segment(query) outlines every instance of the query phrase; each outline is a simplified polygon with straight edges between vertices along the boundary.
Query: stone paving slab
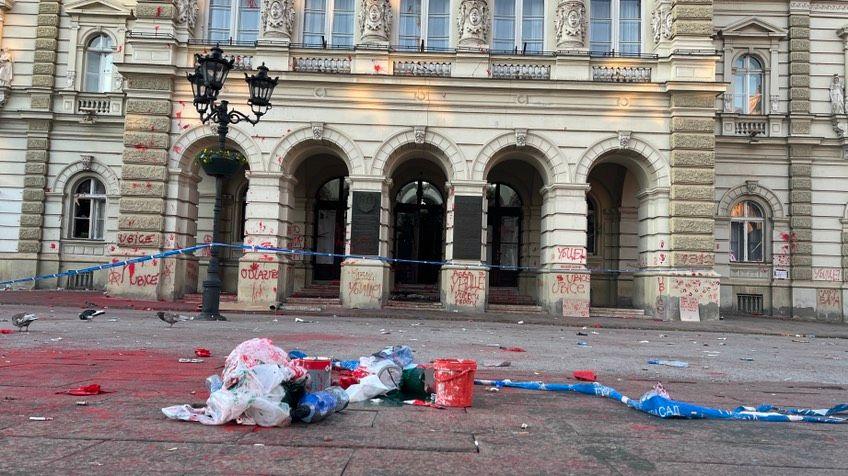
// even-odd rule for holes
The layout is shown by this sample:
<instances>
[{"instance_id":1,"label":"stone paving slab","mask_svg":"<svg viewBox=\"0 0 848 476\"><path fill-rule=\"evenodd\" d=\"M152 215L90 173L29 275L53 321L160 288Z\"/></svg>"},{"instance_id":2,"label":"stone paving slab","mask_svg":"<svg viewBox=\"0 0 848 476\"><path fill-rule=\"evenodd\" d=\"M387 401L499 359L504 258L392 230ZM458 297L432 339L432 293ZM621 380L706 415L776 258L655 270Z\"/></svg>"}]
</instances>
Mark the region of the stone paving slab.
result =
<instances>
[{"instance_id":1,"label":"stone paving slab","mask_svg":"<svg viewBox=\"0 0 848 476\"><path fill-rule=\"evenodd\" d=\"M20 437L5 437L0 437L0 473L24 472L33 471L39 468L47 466L58 460L62 460L87 449L99 445L103 441L93 440L60 440L44 438Z\"/></svg>"}]
</instances>

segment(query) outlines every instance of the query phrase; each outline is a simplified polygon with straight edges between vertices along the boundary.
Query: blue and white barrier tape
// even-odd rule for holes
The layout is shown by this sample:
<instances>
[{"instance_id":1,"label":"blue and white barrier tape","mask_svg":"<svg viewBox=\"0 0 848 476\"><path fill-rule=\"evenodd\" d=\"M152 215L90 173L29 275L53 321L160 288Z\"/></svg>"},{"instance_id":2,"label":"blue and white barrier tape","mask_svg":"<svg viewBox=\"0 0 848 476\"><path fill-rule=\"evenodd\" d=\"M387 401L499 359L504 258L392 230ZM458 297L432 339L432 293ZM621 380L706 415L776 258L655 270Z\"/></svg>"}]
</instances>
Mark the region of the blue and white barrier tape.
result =
<instances>
[{"instance_id":1,"label":"blue and white barrier tape","mask_svg":"<svg viewBox=\"0 0 848 476\"><path fill-rule=\"evenodd\" d=\"M684 419L714 419L781 422L832 423L834 424L848 423L848 418L835 415L848 413L848 404L841 404L825 409L782 409L769 405L763 405L756 407L738 407L732 410L718 409L700 406L685 402L672 400L661 385L646 393L639 399L635 400L623 395L615 389L596 382L571 384L563 383L549 383L528 381L494 380L475 379L474 383L479 385L559 392L572 392L607 398L621 402L631 408L665 419L673 418Z\"/></svg>"},{"instance_id":2,"label":"blue and white barrier tape","mask_svg":"<svg viewBox=\"0 0 848 476\"><path fill-rule=\"evenodd\" d=\"M432 261L396 258L381 256L373 256L319 252L307 250L260 246L254 245L218 243L205 243L200 245L131 258L126 260L107 263L74 270L69 270L57 273L0 281L0 286L9 286L15 284L45 280L77 275L102 270L126 266L132 264L193 253L199 250L216 247L232 249L240 249L247 252L305 256L328 257L344 259L368 259L377 260L389 263L430 265L435 266L453 265L470 269L498 269L508 271L537 271L543 269L538 267L530 267L483 264L479 266L460 264L449 261ZM591 273L633 273L641 270L636 268L624 269L607 269L589 268ZM666 271L698 272L691 268L680 268L665 267L653 269Z\"/></svg>"}]
</instances>

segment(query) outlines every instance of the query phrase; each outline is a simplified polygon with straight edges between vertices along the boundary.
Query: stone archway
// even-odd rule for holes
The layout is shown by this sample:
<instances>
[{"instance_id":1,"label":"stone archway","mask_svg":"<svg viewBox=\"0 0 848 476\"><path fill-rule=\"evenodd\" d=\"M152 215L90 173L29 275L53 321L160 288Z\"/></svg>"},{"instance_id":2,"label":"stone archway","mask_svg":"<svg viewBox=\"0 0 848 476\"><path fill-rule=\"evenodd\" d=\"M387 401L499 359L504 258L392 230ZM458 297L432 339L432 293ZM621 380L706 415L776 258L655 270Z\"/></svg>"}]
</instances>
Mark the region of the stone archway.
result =
<instances>
[{"instance_id":1,"label":"stone archway","mask_svg":"<svg viewBox=\"0 0 848 476\"><path fill-rule=\"evenodd\" d=\"M395 168L398 157L398 151L412 147L421 147L427 145L436 152L435 156L446 170L449 180L465 180L468 176L466 169L466 162L461 150L452 140L434 131L421 127L417 127L412 130L402 131L392 136L383 143L374 155L371 168L371 175L384 177Z\"/></svg>"}]
</instances>

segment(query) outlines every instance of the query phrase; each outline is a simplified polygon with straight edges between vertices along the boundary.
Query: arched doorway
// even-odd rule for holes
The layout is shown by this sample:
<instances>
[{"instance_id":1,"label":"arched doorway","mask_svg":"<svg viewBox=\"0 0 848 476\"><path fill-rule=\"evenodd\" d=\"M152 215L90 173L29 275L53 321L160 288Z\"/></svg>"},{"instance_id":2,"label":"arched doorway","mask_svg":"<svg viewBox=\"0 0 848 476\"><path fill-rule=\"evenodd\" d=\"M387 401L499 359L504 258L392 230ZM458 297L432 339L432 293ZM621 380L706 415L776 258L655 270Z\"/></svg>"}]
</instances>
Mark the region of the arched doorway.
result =
<instances>
[{"instance_id":1,"label":"arched doorway","mask_svg":"<svg viewBox=\"0 0 848 476\"><path fill-rule=\"evenodd\" d=\"M338 256L327 256L327 254L342 255L345 250L345 228L349 187L344 177L337 177L326 182L318 189L315 199L314 238L313 250L316 254L313 258L313 281L330 281L339 280L342 258Z\"/></svg>"},{"instance_id":2,"label":"arched doorway","mask_svg":"<svg viewBox=\"0 0 848 476\"><path fill-rule=\"evenodd\" d=\"M422 179L417 179L402 186L395 196L394 257L403 260L428 261L442 261L444 244L443 239L445 212L443 195L435 185ZM440 267L430 264L398 262L395 267L395 284L420 285L437 284Z\"/></svg>"},{"instance_id":3,"label":"arched doorway","mask_svg":"<svg viewBox=\"0 0 848 476\"><path fill-rule=\"evenodd\" d=\"M520 259L522 219L522 201L517 191L505 183L497 183L487 185L488 213L488 241L487 245L488 255L487 262L493 266L490 272L490 286L495 287L518 287Z\"/></svg>"}]
</instances>

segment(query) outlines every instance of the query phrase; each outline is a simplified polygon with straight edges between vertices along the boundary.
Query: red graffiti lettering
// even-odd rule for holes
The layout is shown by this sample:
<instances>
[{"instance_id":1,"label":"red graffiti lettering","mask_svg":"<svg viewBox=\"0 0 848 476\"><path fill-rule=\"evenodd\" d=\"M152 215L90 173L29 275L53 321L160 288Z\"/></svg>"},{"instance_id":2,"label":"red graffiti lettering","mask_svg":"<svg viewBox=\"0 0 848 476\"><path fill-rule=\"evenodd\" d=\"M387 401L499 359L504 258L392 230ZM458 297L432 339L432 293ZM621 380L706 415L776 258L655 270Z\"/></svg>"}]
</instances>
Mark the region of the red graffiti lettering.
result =
<instances>
[{"instance_id":1,"label":"red graffiti lettering","mask_svg":"<svg viewBox=\"0 0 848 476\"><path fill-rule=\"evenodd\" d=\"M382 285L378 283L373 273L368 271L350 271L351 277L351 282L349 282L347 291L350 296L365 296L372 299L380 299L382 292Z\"/></svg>"},{"instance_id":2,"label":"red graffiti lettering","mask_svg":"<svg viewBox=\"0 0 848 476\"><path fill-rule=\"evenodd\" d=\"M477 306L485 292L486 278L486 273L482 271L477 272L464 270L456 270L451 273L450 292L454 299L454 303L458 305L471 306Z\"/></svg>"},{"instance_id":3,"label":"red graffiti lettering","mask_svg":"<svg viewBox=\"0 0 848 476\"><path fill-rule=\"evenodd\" d=\"M561 263L578 264L586 264L586 249L582 247L565 247L557 246L554 251L554 261Z\"/></svg>"},{"instance_id":4,"label":"red graffiti lettering","mask_svg":"<svg viewBox=\"0 0 848 476\"><path fill-rule=\"evenodd\" d=\"M552 284L551 293L557 295L585 295L591 280L590 274L586 273L576 273L572 274L556 274L556 281Z\"/></svg>"},{"instance_id":5,"label":"red graffiti lettering","mask_svg":"<svg viewBox=\"0 0 848 476\"><path fill-rule=\"evenodd\" d=\"M812 279L819 281L842 282L842 270L839 268L813 268L812 272L813 274Z\"/></svg>"}]
</instances>

